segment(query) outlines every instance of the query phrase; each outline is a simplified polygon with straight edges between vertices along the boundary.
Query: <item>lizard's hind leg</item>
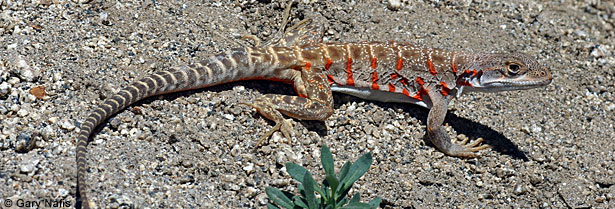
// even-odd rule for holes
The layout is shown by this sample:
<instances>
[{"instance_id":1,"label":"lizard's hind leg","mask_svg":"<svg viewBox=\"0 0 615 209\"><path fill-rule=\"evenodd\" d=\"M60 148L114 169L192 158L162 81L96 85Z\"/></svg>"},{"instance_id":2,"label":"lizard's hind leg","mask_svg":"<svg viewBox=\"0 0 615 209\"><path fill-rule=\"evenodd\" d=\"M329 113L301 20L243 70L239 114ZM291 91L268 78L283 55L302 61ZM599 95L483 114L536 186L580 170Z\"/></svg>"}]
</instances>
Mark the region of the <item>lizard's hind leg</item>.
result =
<instances>
[{"instance_id":1,"label":"lizard's hind leg","mask_svg":"<svg viewBox=\"0 0 615 209\"><path fill-rule=\"evenodd\" d=\"M267 94L257 99L252 104L242 103L250 106L256 109L260 114L276 123L274 127L258 140L257 147L266 139L270 137L275 131L281 131L286 138L290 138L292 135L296 135L294 130L290 121L283 118L282 114L286 115L293 118L304 120L319 120L323 121L331 115L333 111L333 101L331 89L325 76L320 69L309 69L309 65L298 71L294 69L289 69L288 73L300 73L300 76L295 76L294 85L297 92L300 96L295 96L271 94Z\"/></svg>"},{"instance_id":2,"label":"lizard's hind leg","mask_svg":"<svg viewBox=\"0 0 615 209\"><path fill-rule=\"evenodd\" d=\"M250 39L254 41L254 47L281 46L285 46L287 47L295 45L301 45L311 43L317 43L322 42L322 27L312 24L312 19L305 19L294 25L290 27L285 27L289 24L290 13L292 6L292 2L291 0L285 9L284 13L283 22L278 30L272 38L263 43L261 39L260 39L254 35L248 35L241 37L244 39Z\"/></svg>"}]
</instances>

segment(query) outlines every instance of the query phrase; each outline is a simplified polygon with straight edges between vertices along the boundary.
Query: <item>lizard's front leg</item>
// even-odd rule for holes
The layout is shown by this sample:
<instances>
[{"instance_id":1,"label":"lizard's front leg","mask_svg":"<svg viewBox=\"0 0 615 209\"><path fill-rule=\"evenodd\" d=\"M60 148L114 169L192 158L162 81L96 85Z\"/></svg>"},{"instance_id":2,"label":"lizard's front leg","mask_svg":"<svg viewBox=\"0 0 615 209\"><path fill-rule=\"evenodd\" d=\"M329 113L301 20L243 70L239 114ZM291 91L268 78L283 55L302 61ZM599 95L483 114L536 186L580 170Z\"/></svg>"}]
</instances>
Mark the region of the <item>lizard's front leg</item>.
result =
<instances>
[{"instance_id":1,"label":"lizard's front leg","mask_svg":"<svg viewBox=\"0 0 615 209\"><path fill-rule=\"evenodd\" d=\"M274 127L259 139L257 146L264 140L271 136L276 131L281 131L285 137L290 138L295 132L289 120L285 120L282 115L283 114L293 118L304 120L324 120L332 114L333 110L333 101L331 89L325 76L320 69L310 69L309 65L299 70L289 69L289 73L297 73L293 78L294 86L299 96L294 96L271 94L267 94L259 98L250 104L244 103L256 109L260 114L276 123Z\"/></svg>"},{"instance_id":2,"label":"lizard's front leg","mask_svg":"<svg viewBox=\"0 0 615 209\"><path fill-rule=\"evenodd\" d=\"M476 157L475 152L490 147L489 145L476 146L482 142L481 138L469 144L466 144L467 140L462 141L461 144L452 143L450 138L443 128L442 124L443 124L447 111L447 107L451 97L450 95L444 96L435 88L431 88L428 91L428 95L432 103L432 106L428 115L427 122L427 131L430 141L441 151L450 156L463 157Z\"/></svg>"}]
</instances>

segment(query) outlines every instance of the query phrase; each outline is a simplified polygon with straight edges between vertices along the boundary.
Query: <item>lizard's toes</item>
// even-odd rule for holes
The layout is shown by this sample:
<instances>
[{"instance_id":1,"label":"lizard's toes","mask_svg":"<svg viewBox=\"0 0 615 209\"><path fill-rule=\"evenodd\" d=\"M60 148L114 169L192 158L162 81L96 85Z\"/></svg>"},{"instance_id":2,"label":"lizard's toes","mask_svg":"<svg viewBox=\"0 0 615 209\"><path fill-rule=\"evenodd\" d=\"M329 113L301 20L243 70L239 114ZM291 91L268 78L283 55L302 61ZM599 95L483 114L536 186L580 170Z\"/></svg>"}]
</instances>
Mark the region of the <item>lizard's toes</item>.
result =
<instances>
[{"instance_id":1,"label":"lizard's toes","mask_svg":"<svg viewBox=\"0 0 615 209\"><path fill-rule=\"evenodd\" d=\"M484 149L491 148L491 146L489 145L479 145L485 140L481 138L478 139L473 141L468 144L467 145L468 139L464 139L460 144L453 144L453 145L447 153L448 154L452 156L471 158L473 158L477 157L476 152L477 152Z\"/></svg>"},{"instance_id":2,"label":"lizard's toes","mask_svg":"<svg viewBox=\"0 0 615 209\"><path fill-rule=\"evenodd\" d=\"M282 133L287 139L291 139L292 135L297 136L297 135L291 123L291 119L286 119L282 121L281 120L281 125L280 129L279 129Z\"/></svg>"}]
</instances>

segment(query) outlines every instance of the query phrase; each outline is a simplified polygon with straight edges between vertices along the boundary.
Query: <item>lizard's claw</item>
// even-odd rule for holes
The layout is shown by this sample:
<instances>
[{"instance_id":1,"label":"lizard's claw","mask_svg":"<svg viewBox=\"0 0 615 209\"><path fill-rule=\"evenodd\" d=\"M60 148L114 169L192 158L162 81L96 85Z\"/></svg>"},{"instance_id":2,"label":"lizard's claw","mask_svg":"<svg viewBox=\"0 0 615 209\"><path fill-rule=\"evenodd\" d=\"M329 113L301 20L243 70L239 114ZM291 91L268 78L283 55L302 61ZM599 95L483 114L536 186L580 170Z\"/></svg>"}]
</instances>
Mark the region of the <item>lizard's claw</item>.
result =
<instances>
[{"instance_id":1,"label":"lizard's claw","mask_svg":"<svg viewBox=\"0 0 615 209\"><path fill-rule=\"evenodd\" d=\"M469 138L465 138L465 139L458 143L458 144L454 142L451 148L448 152L449 155L454 156L460 157L475 158L477 157L476 152L487 148L491 148L491 146L489 145L483 145L477 146L480 144L485 140L483 138L479 138L469 143L468 144Z\"/></svg>"},{"instance_id":2,"label":"lizard's claw","mask_svg":"<svg viewBox=\"0 0 615 209\"><path fill-rule=\"evenodd\" d=\"M250 106L254 108L266 117L270 119L275 121L276 125L272 128L269 131L259 138L256 147L260 147L263 142L270 137L277 131L281 131L285 138L290 139L293 135L297 135L292 126L291 119L284 119L279 113L275 114L270 114L274 110L266 106L254 104L241 102L238 104ZM272 115L276 115L273 118Z\"/></svg>"},{"instance_id":3,"label":"lizard's claw","mask_svg":"<svg viewBox=\"0 0 615 209\"><path fill-rule=\"evenodd\" d=\"M240 38L243 40L252 40L253 42L253 46L256 47L261 47L262 40L256 36L251 34L249 35L245 35Z\"/></svg>"},{"instance_id":4,"label":"lizard's claw","mask_svg":"<svg viewBox=\"0 0 615 209\"><path fill-rule=\"evenodd\" d=\"M290 123L290 119L283 119L280 121L276 121L276 125L272 128L264 135L260 137L257 143L256 147L260 147L262 143L272 135L276 131L281 131L285 138L290 139L293 135L297 135L293 128L292 124Z\"/></svg>"}]
</instances>

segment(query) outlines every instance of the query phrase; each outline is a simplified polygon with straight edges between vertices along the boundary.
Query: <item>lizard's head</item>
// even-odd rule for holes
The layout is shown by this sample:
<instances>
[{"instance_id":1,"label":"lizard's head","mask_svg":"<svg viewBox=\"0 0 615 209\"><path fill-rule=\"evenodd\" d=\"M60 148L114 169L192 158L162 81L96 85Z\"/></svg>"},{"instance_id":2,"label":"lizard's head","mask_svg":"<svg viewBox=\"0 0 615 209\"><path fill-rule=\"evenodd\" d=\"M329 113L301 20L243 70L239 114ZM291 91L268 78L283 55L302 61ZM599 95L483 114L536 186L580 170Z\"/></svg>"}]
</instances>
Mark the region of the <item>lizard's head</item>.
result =
<instances>
[{"instance_id":1,"label":"lizard's head","mask_svg":"<svg viewBox=\"0 0 615 209\"><path fill-rule=\"evenodd\" d=\"M473 66L469 66L463 75L458 78L458 83L467 88L466 90L493 92L526 89L544 86L550 84L552 80L552 76L549 70L541 65L534 59L526 54L518 53L512 53L508 54L502 53L484 54L478 57Z\"/></svg>"}]
</instances>

